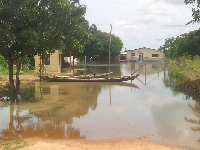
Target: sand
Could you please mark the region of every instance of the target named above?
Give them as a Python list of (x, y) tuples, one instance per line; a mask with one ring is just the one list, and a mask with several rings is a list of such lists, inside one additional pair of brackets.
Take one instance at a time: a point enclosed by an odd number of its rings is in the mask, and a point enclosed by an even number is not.
[(123, 139), (107, 140), (98, 141), (80, 140), (53, 140), (47, 139), (34, 138), (30, 138), (25, 140), (28, 141), (28, 145), (21, 149), (24, 150), (72, 150), (194, 150), (194, 149), (186, 147), (174, 146), (154, 141), (146, 140), (127, 140)]

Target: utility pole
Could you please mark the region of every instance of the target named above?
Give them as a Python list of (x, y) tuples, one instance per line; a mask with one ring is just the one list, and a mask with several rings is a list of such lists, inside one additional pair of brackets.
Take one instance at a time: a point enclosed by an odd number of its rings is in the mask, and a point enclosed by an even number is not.
[(112, 28), (112, 24), (110, 24), (110, 36), (109, 40), (110, 38), (109, 45), (109, 79), (110, 77), (110, 55), (111, 43), (111, 38)]

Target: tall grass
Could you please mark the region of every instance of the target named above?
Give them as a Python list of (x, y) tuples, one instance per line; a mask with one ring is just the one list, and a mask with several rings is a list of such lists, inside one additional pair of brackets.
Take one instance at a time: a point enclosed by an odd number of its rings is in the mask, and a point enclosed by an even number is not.
[(200, 79), (200, 56), (196, 56), (192, 58), (192, 57), (187, 56), (183, 56), (176, 60), (170, 60), (168, 65), (168, 69), (170, 70), (172, 76), (179, 80), (179, 81), (183, 83), (189, 80), (190, 81)]

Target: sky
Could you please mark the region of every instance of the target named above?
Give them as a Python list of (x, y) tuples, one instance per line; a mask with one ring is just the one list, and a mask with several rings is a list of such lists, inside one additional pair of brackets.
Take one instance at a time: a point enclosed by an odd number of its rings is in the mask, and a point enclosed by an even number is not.
[(112, 34), (116, 35), (122, 40), (123, 44), (123, 50), (131, 50), (140, 48), (145, 47), (155, 49), (157, 49), (164, 44), (166, 38), (176, 37), (184, 33), (198, 29), (200, 25), (198, 24), (194, 24), (186, 25), (192, 18), (192, 10), (191, 12), (192, 5), (185, 5), (183, 0), (80, 0), (81, 4), (86, 6), (87, 9), (85, 18), (89, 21), (89, 25), (95, 24), (100, 31), (109, 33), (111, 29), (110, 24), (112, 25)]

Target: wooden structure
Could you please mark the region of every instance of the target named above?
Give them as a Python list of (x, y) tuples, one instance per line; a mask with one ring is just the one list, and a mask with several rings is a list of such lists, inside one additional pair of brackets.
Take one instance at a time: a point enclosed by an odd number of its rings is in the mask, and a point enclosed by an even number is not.
[(73, 76), (69, 77), (71, 76), (61, 77), (55, 77), (41, 76), (40, 78), (45, 81), (52, 82), (120, 82), (124, 81), (133, 80), (139, 76), (139, 74), (135, 75), (128, 76), (116, 77), (109, 77), (111, 78), (103, 77), (95, 77), (95, 76), (87, 78), (82, 76)]

